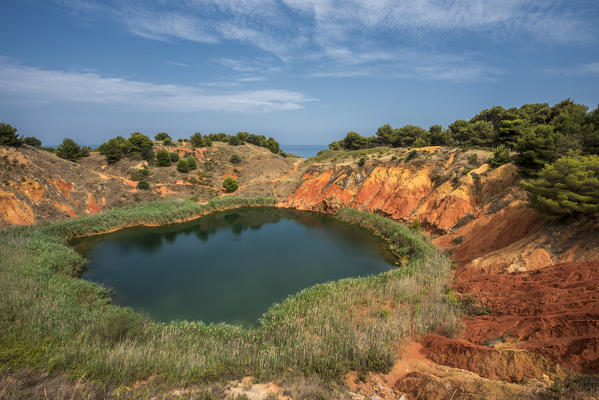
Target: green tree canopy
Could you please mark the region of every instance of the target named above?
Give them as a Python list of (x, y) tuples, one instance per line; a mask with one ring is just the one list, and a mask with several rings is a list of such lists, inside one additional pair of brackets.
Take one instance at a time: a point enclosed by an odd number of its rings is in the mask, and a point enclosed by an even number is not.
[(23, 140), (24, 143), (28, 145), (36, 148), (41, 146), (42, 142), (38, 139), (34, 137), (25, 137)]
[(81, 152), (81, 148), (75, 141), (70, 138), (65, 138), (62, 142), (57, 148), (56, 153), (57, 156), (71, 161), (74, 161), (81, 158), (82, 156)]
[(207, 136), (205, 136), (198, 132), (196, 132), (190, 137), (190, 141), (193, 147), (199, 148), (202, 147), (207, 147), (212, 146), (212, 140)]
[(519, 153), (516, 159), (516, 163), (521, 167), (526, 175), (533, 176), (547, 163), (553, 162), (558, 156), (556, 143), (558, 136), (550, 126), (546, 125), (538, 125), (535, 129), (524, 134), (519, 140), (516, 147)]
[(362, 136), (358, 133), (353, 131), (347, 133), (345, 138), (341, 141), (341, 145), (344, 149), (349, 150), (355, 150), (367, 148), (368, 144), (368, 138)]
[(124, 155), (130, 153), (132, 146), (129, 141), (121, 136), (117, 136), (102, 144), (99, 148), (99, 152), (106, 157), (107, 163), (115, 163), (119, 161)]
[(524, 189), (528, 192), (529, 204), (542, 214), (551, 217), (563, 217), (579, 215), (585, 215), (590, 216), (599, 214), (599, 156), (595, 155), (582, 156), (574, 155), (569, 155), (559, 159), (553, 163), (548, 165), (539, 172), (538, 178), (522, 182)]
[(167, 139), (169, 140), (173, 140), (172, 139), (166, 132), (161, 132), (157, 134), (156, 133), (155, 137), (154, 137), (156, 141), (163, 141)]
[(170, 153), (166, 150), (165, 149), (161, 149), (156, 152), (156, 164), (161, 167), (167, 167), (171, 165), (171, 157)]
[(153, 143), (149, 137), (139, 132), (135, 132), (130, 135), (128, 140), (131, 145), (130, 152), (128, 155), (129, 157), (142, 159), (150, 162), (154, 160)]
[(23, 142), (22, 138), (17, 134), (17, 129), (9, 124), (4, 123), (0, 123), (0, 145), (17, 147), (21, 145)]

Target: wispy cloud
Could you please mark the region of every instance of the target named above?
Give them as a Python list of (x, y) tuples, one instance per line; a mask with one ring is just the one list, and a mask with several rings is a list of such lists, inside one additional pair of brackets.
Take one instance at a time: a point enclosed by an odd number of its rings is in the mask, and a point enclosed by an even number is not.
[[(267, 64), (274, 66), (282, 62), (296, 70), (303, 69), (298, 75), (314, 77), (333, 76), (339, 77), (380, 76), (393, 68), (394, 73), (388, 76), (432, 79), (465, 80), (492, 79), (499, 71), (467, 53), (457, 54), (464, 66), (460, 68), (436, 43), (451, 35), (471, 35), (495, 42), (515, 40), (548, 44), (594, 41), (597, 35), (597, 7), (593, 0), (578, 0), (568, 6), (559, 0), (450, 0), (179, 0), (115, 0), (99, 3), (89, 0), (58, 0), (81, 12), (88, 10), (90, 15), (101, 14), (118, 22), (133, 34), (150, 39), (166, 41), (183, 40), (213, 44), (231, 42), (252, 46), (274, 56)], [(239, 60), (224, 57), (219, 63), (239, 73), (258, 76), (257, 67)], [(406, 50), (418, 54), (409, 65), (403, 55)], [(435, 66), (425, 60), (437, 57)]]
[(184, 63), (172, 61), (168, 60), (170, 61), (166, 61), (166, 63), (172, 65), (182, 67), (188, 67), (191, 65)]
[(564, 76), (567, 75), (580, 75), (599, 74), (599, 62), (593, 62), (591, 63), (587, 63), (576, 66), (567, 67), (567, 68), (562, 67), (558, 68), (549, 68), (545, 69), (546, 74), (551, 76), (560, 75)]
[(599, 62), (595, 62), (591, 63), (582, 65), (580, 69), (581, 73), (586, 73), (599, 74)]
[(43, 102), (60, 101), (88, 103), (117, 104), (138, 109), (175, 112), (214, 111), (247, 112), (264, 112), (301, 109), (309, 102), (317, 100), (298, 92), (276, 89), (212, 93), (198, 87), (174, 84), (159, 84), (114, 77), (108, 77), (95, 73), (70, 72), (40, 69), (15, 63), (5, 57), (0, 57), (0, 90), (12, 99)]

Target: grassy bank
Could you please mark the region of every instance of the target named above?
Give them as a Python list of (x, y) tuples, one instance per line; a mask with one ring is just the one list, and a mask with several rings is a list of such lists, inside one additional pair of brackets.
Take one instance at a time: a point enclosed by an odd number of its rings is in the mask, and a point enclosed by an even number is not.
[(112, 210), (104, 213), (31, 228), (16, 228), (0, 232), (0, 368), (29, 368), (65, 373), (113, 384), (126, 384), (153, 375), (177, 385), (237, 378), (247, 375), (269, 378), (298, 374), (317, 375), (326, 379), (337, 379), (349, 370), (384, 371), (391, 365), (397, 353), (396, 345), (407, 336), (433, 331), (451, 333), (457, 329), (457, 310), (446, 293), (450, 277), (450, 263), (446, 256), (418, 233), (385, 218), (354, 210), (341, 210), (336, 217), (343, 221), (361, 225), (386, 238), (397, 253), (408, 256), (410, 261), (402, 267), (372, 277), (345, 279), (310, 287), (272, 307), (263, 315), (258, 326), (250, 329), (225, 324), (209, 325), (199, 322), (158, 323), (133, 310), (111, 305), (107, 292), (98, 285), (77, 278), (79, 268), (85, 260), (67, 245), (73, 236), (109, 231), (121, 226), (165, 224), (189, 219), (215, 211), (245, 206), (273, 206), (273, 199), (244, 199), (226, 197), (201, 205), (188, 201), (165, 201)]

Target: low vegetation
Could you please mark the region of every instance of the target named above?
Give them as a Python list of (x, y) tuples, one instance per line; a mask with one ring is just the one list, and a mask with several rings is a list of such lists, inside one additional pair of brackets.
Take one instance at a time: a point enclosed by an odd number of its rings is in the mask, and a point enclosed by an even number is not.
[(226, 192), (230, 193), (234, 192), (238, 189), (239, 185), (237, 180), (234, 178), (230, 177), (226, 177), (223, 181), (222, 185)]
[(185, 321), (158, 323), (133, 310), (112, 305), (106, 288), (77, 278), (85, 259), (67, 244), (75, 236), (109, 231), (119, 227), (143, 224), (166, 224), (200, 216), (215, 211), (244, 206), (273, 206), (273, 199), (222, 197), (202, 205), (189, 201), (164, 201), (116, 209), (94, 215), (33, 227), (19, 227), (3, 231), (0, 237), (0, 293), (0, 364), (3, 368), (44, 370), (116, 385), (127, 384), (155, 375), (167, 384), (179, 385), (233, 379), (251, 375), (266, 379), (291, 375), (315, 375), (324, 379), (338, 379), (350, 370), (369, 371), (386, 371), (394, 361), (398, 344), (404, 338), (433, 331), (450, 335), (459, 329), (456, 305), (447, 297), (451, 265), (445, 254), (433, 246), (428, 239), (408, 227), (382, 217), (355, 210), (342, 210), (336, 215), (340, 220), (362, 226), (387, 239), (390, 246), (403, 261), (401, 267), (373, 276), (340, 280), (310, 287), (271, 307), (254, 327), (245, 329), (238, 326)]

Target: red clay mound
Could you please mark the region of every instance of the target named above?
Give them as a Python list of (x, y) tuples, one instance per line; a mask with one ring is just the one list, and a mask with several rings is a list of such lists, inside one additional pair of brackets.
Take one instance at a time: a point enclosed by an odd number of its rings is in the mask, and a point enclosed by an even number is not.
[(504, 340), (516, 342), (518, 347), (541, 355), (554, 362), (584, 373), (599, 373), (599, 261), (560, 264), (549, 266), (538, 270), (497, 275), (480, 275), (472, 277), (456, 277), (455, 287), (460, 293), (472, 296), (491, 309), (492, 316), (477, 316), (466, 319), (465, 339), (478, 345), (491, 341), (500, 342)]
[(533, 379), (541, 379), (546, 374), (552, 374), (556, 372), (550, 363), (539, 356), (519, 349), (513, 349), (495, 348), (473, 344), (465, 340), (458, 340), (432, 334), (423, 336), (423, 349), (426, 356), (431, 360), (441, 364), (471, 371), (485, 378), (503, 380), (513, 383), (519, 383)]

